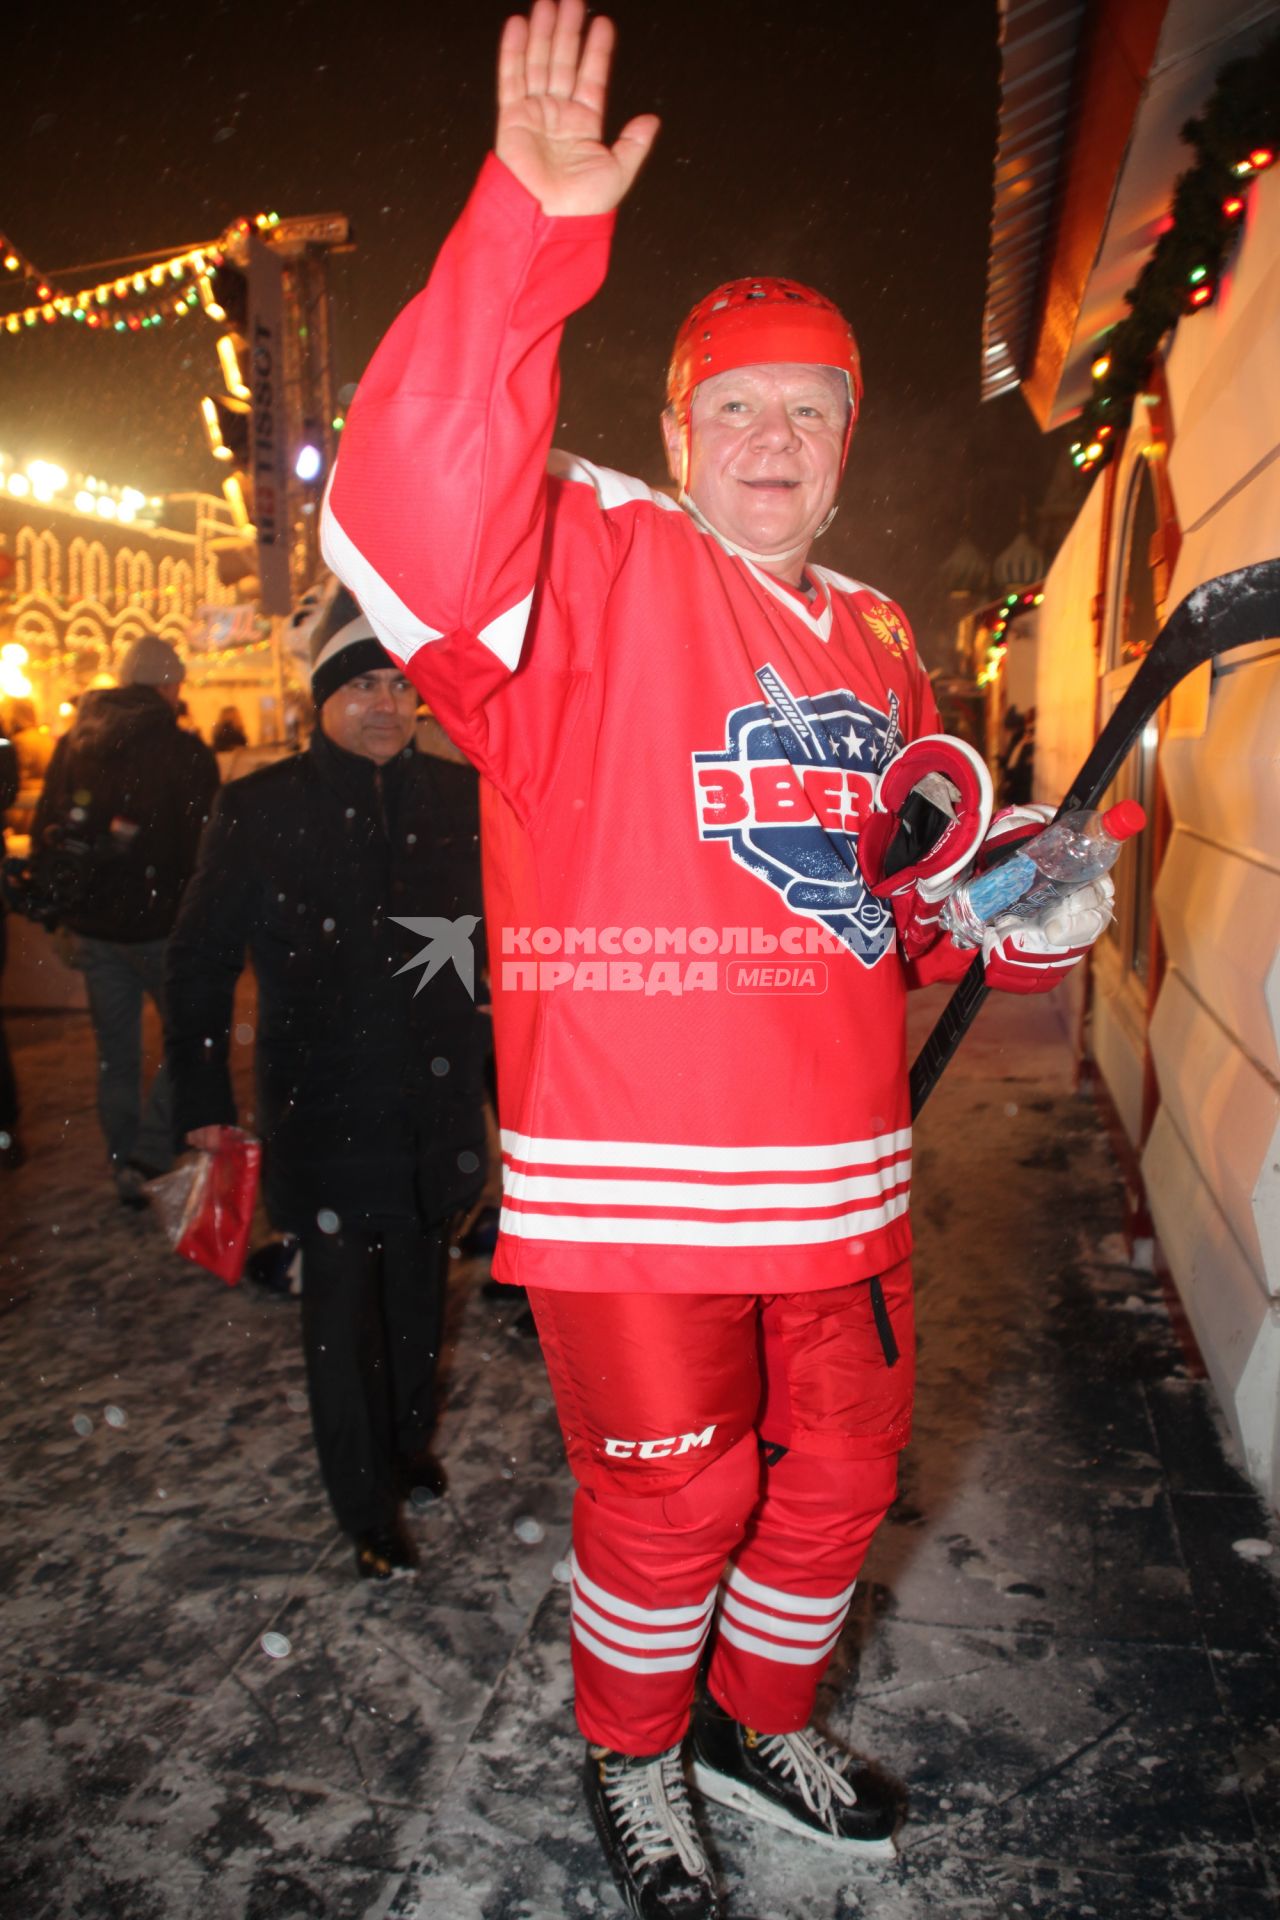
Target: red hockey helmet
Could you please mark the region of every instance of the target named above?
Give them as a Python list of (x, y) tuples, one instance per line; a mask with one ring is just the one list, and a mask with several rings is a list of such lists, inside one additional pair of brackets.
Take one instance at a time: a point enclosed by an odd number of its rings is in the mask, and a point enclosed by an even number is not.
[(842, 458), (843, 468), (863, 391), (859, 351), (851, 328), (835, 304), (812, 288), (787, 279), (766, 277), (726, 282), (695, 305), (678, 332), (668, 373), (667, 396), (679, 425), (682, 449), (682, 484), (687, 484), (689, 456), (689, 420), (693, 390), (699, 383), (727, 370), (756, 364), (783, 363), (830, 366), (846, 374), (851, 405)]

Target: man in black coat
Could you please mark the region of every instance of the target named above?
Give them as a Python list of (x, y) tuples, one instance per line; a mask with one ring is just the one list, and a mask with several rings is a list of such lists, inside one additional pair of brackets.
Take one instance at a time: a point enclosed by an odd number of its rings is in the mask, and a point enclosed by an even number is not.
[(162, 1063), (141, 1105), (143, 995), (163, 1014), (164, 951), (219, 782), (217, 763), (208, 746), (179, 726), (177, 711), (185, 669), (176, 650), (158, 635), (145, 633), (132, 644), (121, 663), (119, 687), (84, 694), (73, 726), (56, 744), (31, 825), (32, 866), (46, 858), (60, 861), (72, 901), (61, 917), (75, 937), (75, 963), (83, 970), (99, 1059), (98, 1110), (119, 1198), (127, 1206), (145, 1208), (144, 1181), (173, 1162), (168, 1084)]
[(480, 1030), (474, 1007), (475, 933), (481, 912), (476, 781), (472, 769), (420, 756), (412, 746), (418, 697), (344, 589), (316, 625), (311, 686), (319, 720), (307, 752), (258, 770), (223, 788), (168, 952), (166, 1037), (178, 1139), (212, 1146), (211, 1129), (236, 1120), (228, 1057), (234, 990), (248, 949), (257, 979), (256, 1128), (264, 1140), (265, 1203), (274, 1227), (300, 1236), (303, 1252), (302, 1325), (313, 1425), (321, 1472), (339, 1523), (355, 1542), (360, 1574), (380, 1579), (415, 1562), (398, 1514), (407, 1487), (440, 1486), (429, 1443), (451, 1221), (477, 1193), (484, 1177)]
[[(0, 1004), (0, 1170), (16, 1170), (25, 1160), (25, 1152), (18, 1137), (19, 1096), (4, 1024), (3, 1006)], [(5, 814), (16, 798), (19, 784), (17, 752), (0, 725), (0, 860), (5, 856)], [(2, 983), (7, 947), (7, 905), (0, 893), (0, 983)]]

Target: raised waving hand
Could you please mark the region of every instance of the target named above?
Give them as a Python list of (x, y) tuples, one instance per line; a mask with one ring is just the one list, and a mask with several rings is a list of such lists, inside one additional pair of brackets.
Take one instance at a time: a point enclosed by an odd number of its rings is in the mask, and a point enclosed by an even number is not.
[(503, 162), (549, 215), (587, 215), (611, 211), (629, 191), (657, 135), (659, 124), (656, 115), (639, 115), (626, 124), (611, 147), (603, 141), (604, 109), (615, 36), (612, 22), (598, 15), (583, 34), (586, 7), (581, 0), (535, 0), (529, 15), (508, 18), (500, 43), (498, 69), (498, 111), (495, 151)]

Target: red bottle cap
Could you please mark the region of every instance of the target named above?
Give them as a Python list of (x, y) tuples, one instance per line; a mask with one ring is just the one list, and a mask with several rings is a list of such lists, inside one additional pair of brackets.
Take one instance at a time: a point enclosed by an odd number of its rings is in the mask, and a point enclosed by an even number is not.
[(1103, 827), (1112, 839), (1120, 841), (1131, 837), (1143, 829), (1147, 823), (1145, 811), (1139, 802), (1132, 800), (1124, 800), (1107, 809), (1102, 818)]

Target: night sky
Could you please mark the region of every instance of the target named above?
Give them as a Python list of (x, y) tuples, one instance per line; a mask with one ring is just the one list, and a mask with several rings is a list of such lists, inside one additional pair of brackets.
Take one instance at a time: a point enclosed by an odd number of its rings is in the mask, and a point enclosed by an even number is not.
[[(837, 521), (816, 556), (900, 598), (928, 644), (948, 620), (937, 569), (967, 523), (984, 552), (1003, 547), (1043, 496), (1057, 442), (1043, 439), (1017, 393), (981, 408), (977, 390), (999, 76), (995, 0), (766, 0), (620, 0), (611, 10), (620, 30), (609, 133), (634, 111), (657, 110), (665, 123), (653, 158), (621, 215), (612, 278), (568, 335), (559, 442), (602, 463), (663, 480), (656, 420), (673, 329), (693, 301), (720, 280), (750, 273), (786, 274), (819, 285), (847, 311), (861, 344), (868, 393)], [(26, 8), (5, 25), (7, 96), (0, 138), (0, 229), (45, 271), (208, 240), (240, 213), (346, 211), (358, 249), (333, 263), (338, 384), (357, 379), (382, 331), (423, 279), (491, 140), (494, 49), (507, 5), (257, 0), (91, 7)], [(0, 449), (153, 491), (218, 485), (196, 409), (201, 391), (216, 390), (215, 329), (195, 315), (142, 336), (102, 337), (66, 322), (0, 338)]]

